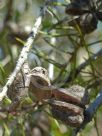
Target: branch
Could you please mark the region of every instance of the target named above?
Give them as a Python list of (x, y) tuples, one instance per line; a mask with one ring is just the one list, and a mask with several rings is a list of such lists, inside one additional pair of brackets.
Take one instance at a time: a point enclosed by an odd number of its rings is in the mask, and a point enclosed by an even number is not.
[(76, 134), (82, 129), (84, 129), (86, 125), (90, 122), (99, 108), (102, 104), (102, 90), (101, 90), (100, 94), (99, 94), (93, 102), (94, 103), (91, 103), (89, 107), (85, 110), (85, 119), (83, 123), (80, 127), (76, 129)]
[(30, 33), (26, 43), (25, 44), (23, 48), (19, 57), (18, 61), (14, 70), (9, 78), (9, 79), (6, 84), (3, 88), (2, 92), (0, 94), (0, 100), (1, 102), (3, 98), (7, 95), (7, 91), (9, 87), (10, 87), (14, 80), (16, 76), (20, 70), (24, 63), (27, 59), (27, 57), (33, 42), (38, 32), (40, 25), (41, 25), (43, 16), (48, 5), (48, 2), (45, 2), (45, 4), (43, 8), (41, 8), (40, 14), (35, 23), (32, 29), (31, 33)]
[(8, 90), (7, 92), (7, 96), (12, 100), (12, 102), (10, 106), (8, 106), (8, 110), (12, 111), (16, 109), (16, 108), (20, 106), (21, 102), (22, 101), (26, 98), (28, 97), (28, 90), (30, 82), (30, 74), (29, 76), (30, 69), (27, 62), (26, 61), (23, 65), (22, 69), (20, 71), (17, 75), (12, 84)]
[[(88, 59), (77, 67), (75, 71), (71, 71), (69, 75), (66, 79), (64, 83), (64, 84), (67, 83), (71, 82), (72, 80), (72, 73), (74, 72), (75, 73), (75, 77), (73, 78), (76, 78), (78, 76), (82, 69), (83, 69), (88, 65), (90, 64), (90, 61), (96, 60), (98, 57), (102, 55), (102, 49), (100, 50), (96, 53), (93, 55)], [(63, 85), (62, 86), (63, 88)]]
[(13, 2), (15, 1), (11, 0), (8, 0), (7, 3), (7, 11), (6, 16), (4, 20), (4, 25), (6, 25), (9, 20), (10, 22), (11, 16), (12, 18), (13, 8)]

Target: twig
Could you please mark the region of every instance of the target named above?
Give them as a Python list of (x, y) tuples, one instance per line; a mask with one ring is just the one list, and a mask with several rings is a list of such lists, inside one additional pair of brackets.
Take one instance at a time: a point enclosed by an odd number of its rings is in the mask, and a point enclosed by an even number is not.
[(100, 135), (98, 127), (97, 116), (95, 116), (94, 119), (94, 126), (96, 130), (97, 136), (101, 136)]
[(7, 95), (7, 91), (9, 87), (10, 87), (14, 80), (17, 74), (20, 70), (24, 63), (27, 59), (27, 57), (33, 42), (37, 34), (42, 21), (42, 18), (48, 5), (48, 2), (45, 2), (45, 4), (43, 8), (41, 8), (41, 10), (40, 14), (35, 23), (32, 29), (31, 33), (30, 33), (26, 43), (25, 43), (24, 47), (21, 52), (16, 66), (14, 70), (8, 80), (6, 84), (3, 88), (2, 92), (0, 94), (0, 100), (1, 102), (3, 98)]
[(97, 79), (91, 83), (86, 86), (86, 90), (90, 89), (88, 88), (92, 88), (96, 87), (102, 83), (102, 79), (99, 78)]
[(7, 11), (6, 16), (4, 20), (4, 25), (6, 25), (9, 20), (10, 22), (11, 16), (12, 18), (13, 8), (13, 2), (15, 1), (11, 0), (8, 0), (7, 3)]
[(97, 96), (93, 103), (91, 103), (89, 107), (85, 110), (85, 119), (83, 123), (80, 127), (76, 129), (76, 135), (81, 129), (85, 129), (84, 128), (92, 119), (99, 108), (102, 104), (102, 91), (101, 89), (100, 95)]
[(10, 61), (11, 60), (10, 55), (6, 55), (8, 56), (4, 58), (1, 62), (1, 63), (3, 67), (7, 65)]
[[(75, 77), (73, 78), (76, 78), (83, 68), (84, 69), (88, 64), (89, 66), (90, 61), (96, 60), (98, 57), (102, 55), (102, 49), (100, 50), (95, 54), (93, 55), (88, 59), (80, 65), (78, 66), (74, 72), (75, 73)], [(71, 71), (69, 75), (66, 79), (64, 83), (64, 84), (67, 83), (71, 82), (72, 80), (72, 75), (73, 71)], [(62, 86), (63, 88), (63, 85)]]

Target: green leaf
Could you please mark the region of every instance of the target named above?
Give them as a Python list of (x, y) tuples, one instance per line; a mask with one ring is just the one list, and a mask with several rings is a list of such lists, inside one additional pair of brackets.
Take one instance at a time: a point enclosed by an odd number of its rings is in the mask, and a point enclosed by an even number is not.
[(6, 106), (10, 105), (12, 101), (7, 97), (4, 97), (3, 101), (3, 105)]
[(5, 124), (7, 123), (3, 123), (4, 131), (4, 136), (10, 136), (10, 131), (7, 125)]
[(27, 105), (33, 104), (33, 102), (31, 98), (29, 97), (27, 97), (23, 99), (21, 103), (21, 105), (24, 105), (22, 106)]

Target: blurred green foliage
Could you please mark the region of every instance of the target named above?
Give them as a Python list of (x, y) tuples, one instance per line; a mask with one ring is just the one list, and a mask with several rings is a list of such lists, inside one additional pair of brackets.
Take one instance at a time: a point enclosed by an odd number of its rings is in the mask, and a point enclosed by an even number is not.
[[(65, 14), (65, 6), (62, 6), (68, 3), (64, 0), (52, 5), (48, 10), (43, 19), (42, 27), (37, 36), (28, 57), (30, 67), (32, 68), (38, 66), (43, 66), (48, 70), (49, 74), (52, 84), (61, 87), (69, 87), (74, 84), (78, 84), (83, 86), (87, 88), (90, 84), (91, 86), (90, 91), (89, 96), (90, 94), (90, 102), (92, 102), (102, 87), (101, 78), (102, 80), (102, 54), (98, 56), (98, 54), (94, 60), (90, 57), (102, 48), (102, 31), (100, 31), (100, 26), (92, 33), (85, 36), (81, 34), (81, 30), (68, 26), (68, 20), (72, 19), (72, 17)], [(20, 52), (23, 47), (23, 43), (26, 42), (27, 37), (30, 32), (35, 20), (39, 13), (40, 8), (44, 1), (40, 0), (39, 1), (35, 0), (1, 0), (0, 3), (0, 81), (1, 89), (7, 81), (7, 79), (12, 72), (16, 64), (17, 59)], [(52, 116), (50, 112), (49, 107), (43, 106), (38, 106), (37, 108), (33, 108), (26, 110), (22, 110), (18, 112), (10, 112), (12, 113), (4, 112), (0, 112), (0, 135), (7, 136), (40, 136), (71, 136), (74, 128), (71, 128), (62, 122), (55, 120)], [(102, 125), (102, 120), (100, 115), (102, 114), (102, 108), (100, 108), (96, 115), (96, 120), (93, 119), (82, 132), (80, 135), (83, 136), (87, 136), (91, 135), (95, 136), (99, 134), (102, 135), (102, 131), (100, 126)], [(76, 69), (83, 63), (88, 60), (89, 59), (87, 66), (81, 69), (78, 75)], [(31, 100), (26, 100), (26, 104), (32, 104)], [(7, 102), (6, 104), (2, 103), (2, 107), (11, 104)], [(99, 80), (99, 84), (94, 86), (96, 80)], [(34, 96), (31, 96), (32, 101)]]

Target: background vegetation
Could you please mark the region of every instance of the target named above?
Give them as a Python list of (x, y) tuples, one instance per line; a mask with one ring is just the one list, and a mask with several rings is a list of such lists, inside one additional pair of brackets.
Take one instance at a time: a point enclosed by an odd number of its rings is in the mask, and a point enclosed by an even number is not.
[[(90, 100), (90, 104), (94, 100), (101, 89), (102, 85), (101, 81), (102, 77), (102, 30), (101, 23), (102, 22), (98, 21), (97, 28), (92, 33), (84, 35), (82, 34), (80, 29), (78, 26), (72, 27), (68, 25), (68, 21), (74, 17), (65, 13), (65, 4), (67, 5), (69, 1), (66, 0), (54, 1), (55, 3), (49, 9), (45, 16), (44, 15), (42, 26), (38, 34), (30, 52), (28, 58), (30, 67), (32, 68), (37, 66), (41, 66), (47, 69), (49, 73), (49, 77), (53, 85), (60, 87), (69, 87), (74, 84), (78, 84), (86, 88), (88, 88)], [(0, 3), (0, 82), (1, 88), (6, 84), (7, 79), (12, 72), (16, 64), (18, 56), (20, 52), (23, 47), (23, 44), (26, 40), (36, 19), (39, 14), (40, 7), (43, 5), (44, 1), (42, 0), (1, 0)], [(71, 136), (74, 129), (61, 122), (54, 119), (51, 115), (49, 110), (45, 112), (46, 107), (42, 106), (38, 106), (37, 108), (17, 113), (0, 112), (0, 135), (9, 136), (24, 136), (28, 135), (35, 136)], [(94, 118), (85, 128), (80, 135), (83, 136), (91, 136), (89, 135), (97, 136), (102, 135), (102, 131), (100, 126), (102, 125), (102, 120), (101, 116), (102, 114), (102, 108), (99, 108)]]

